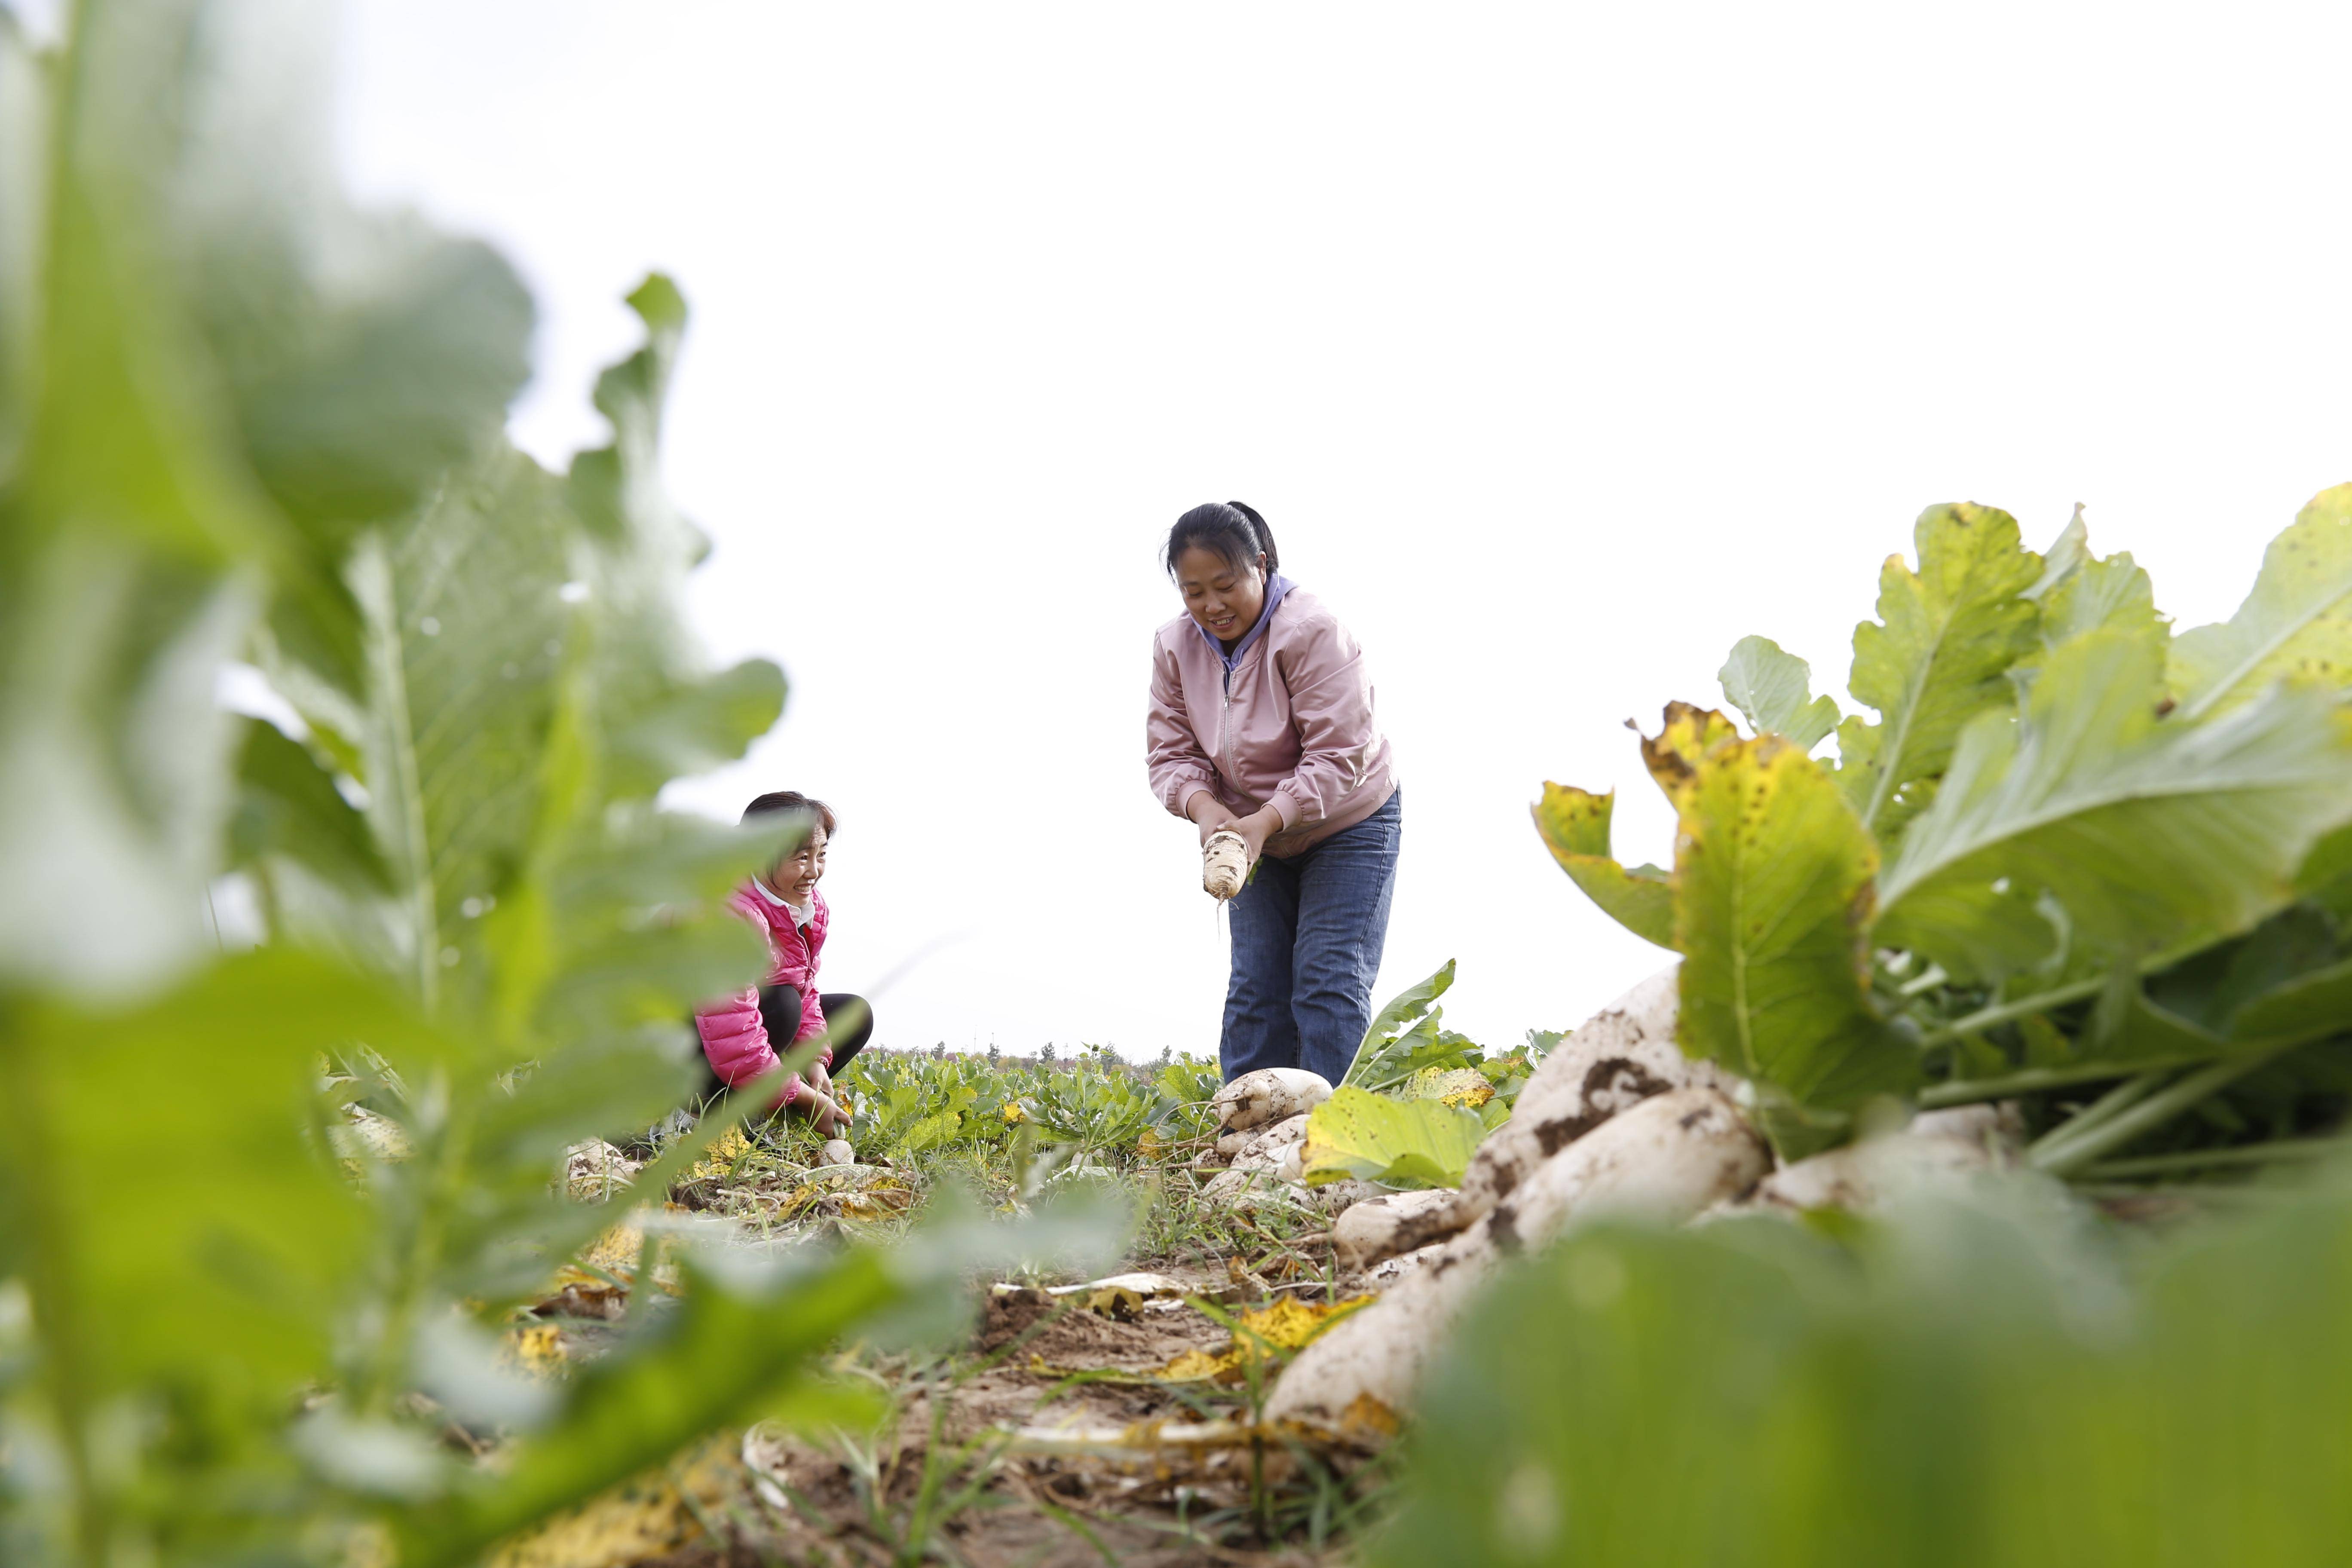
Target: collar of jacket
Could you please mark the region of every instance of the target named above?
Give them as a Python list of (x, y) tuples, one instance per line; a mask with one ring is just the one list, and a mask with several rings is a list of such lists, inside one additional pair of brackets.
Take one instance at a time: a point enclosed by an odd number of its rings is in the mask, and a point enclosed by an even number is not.
[(1265, 601), (1260, 616), (1248, 632), (1237, 641), (1233, 651), (1227, 655), (1220, 642), (1195, 620), (1189, 623), (1221, 661), (1228, 680), (1244, 656), (1265, 633), (1279, 603), (1296, 586), (1293, 582), (1277, 573), (1268, 577), (1265, 588)]
[(805, 926), (814, 920), (815, 906), (814, 889), (809, 904), (796, 906), (768, 887), (763, 879), (755, 875), (751, 880), (753, 888), (769, 905), (788, 911), (793, 917), (795, 925)]

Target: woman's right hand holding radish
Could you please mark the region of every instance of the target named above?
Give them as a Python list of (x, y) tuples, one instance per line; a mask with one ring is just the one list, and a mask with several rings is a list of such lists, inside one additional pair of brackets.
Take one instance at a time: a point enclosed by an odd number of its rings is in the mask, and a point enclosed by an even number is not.
[(1201, 846), (1205, 848), (1210, 838), (1220, 831), (1238, 831), (1237, 819), (1231, 811), (1210, 792), (1203, 790), (1195, 793), (1187, 803), (1187, 815), (1198, 826)]

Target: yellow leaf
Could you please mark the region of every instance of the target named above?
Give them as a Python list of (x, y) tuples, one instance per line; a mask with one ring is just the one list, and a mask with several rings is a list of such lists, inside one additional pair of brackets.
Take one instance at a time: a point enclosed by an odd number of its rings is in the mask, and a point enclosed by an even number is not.
[[(594, 1304), (626, 1294), (604, 1277), (608, 1275), (626, 1287), (635, 1283), (644, 1247), (644, 1233), (638, 1226), (624, 1223), (603, 1233), (580, 1258), (580, 1263), (568, 1262), (556, 1270), (541, 1295), (542, 1306), (572, 1293), (581, 1303)], [(681, 1286), (674, 1259), (656, 1270), (656, 1284), (669, 1295), (679, 1295)], [(665, 1213), (687, 1213), (681, 1205), (664, 1203)]]
[(1260, 1311), (1243, 1313), (1237, 1320), (1244, 1330), (1283, 1349), (1297, 1351), (1321, 1335), (1337, 1320), (1362, 1308), (1376, 1298), (1366, 1296), (1331, 1303), (1310, 1303), (1285, 1296)]
[(1495, 1097), (1494, 1085), (1476, 1068), (1424, 1068), (1410, 1080), (1405, 1093), (1409, 1099), (1435, 1100), (1444, 1104), (1475, 1110)]
[(1369, 1392), (1358, 1395), (1341, 1413), (1339, 1423), (1339, 1431), (1347, 1435), (1368, 1433), (1383, 1438), (1395, 1436), (1401, 1429), (1401, 1422), (1392, 1409)]
[(723, 1178), (738, 1160), (751, 1151), (740, 1128), (730, 1128), (713, 1142), (703, 1159), (691, 1169), (685, 1179), (688, 1183)]
[(1236, 1320), (1242, 1330), (1222, 1352), (1188, 1351), (1172, 1359), (1159, 1373), (1162, 1380), (1241, 1382), (1250, 1363), (1264, 1358), (1269, 1350), (1295, 1353), (1326, 1331), (1334, 1322), (1377, 1299), (1368, 1295), (1332, 1303), (1311, 1303), (1286, 1297), (1257, 1311), (1241, 1313)]
[(1225, 1352), (1216, 1353), (1196, 1349), (1183, 1352), (1168, 1363), (1160, 1374), (1164, 1380), (1183, 1382), (1209, 1380), (1223, 1373), (1237, 1368), (1240, 1363), (1238, 1352), (1230, 1348)]
[(1738, 728), (1721, 712), (1675, 700), (1666, 704), (1660, 734), (1640, 739), (1641, 754), (1656, 783), (1671, 802), (1677, 802), (1696, 775), (1698, 764), (1720, 746), (1739, 740)]
[(583, 1256), (587, 1263), (619, 1277), (626, 1278), (634, 1274), (643, 1249), (643, 1231), (635, 1226), (622, 1225), (612, 1228), (597, 1238)]
[(1673, 891), (1666, 875), (1652, 865), (1630, 868), (1614, 858), (1611, 838), (1614, 795), (1591, 793), (1546, 781), (1541, 799), (1531, 807), (1537, 828), (1556, 860), (1580, 889), (1609, 915), (1647, 941), (1670, 948), (1673, 931)]
[(521, 1327), (512, 1338), (510, 1348), (512, 1363), (530, 1372), (545, 1374), (560, 1373), (568, 1365), (568, 1354), (558, 1329), (553, 1324), (537, 1323)]

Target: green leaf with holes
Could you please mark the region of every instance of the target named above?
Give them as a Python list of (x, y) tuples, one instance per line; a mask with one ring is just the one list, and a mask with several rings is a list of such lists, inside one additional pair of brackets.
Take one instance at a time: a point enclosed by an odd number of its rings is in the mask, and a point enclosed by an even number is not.
[(1354, 1177), (1399, 1187), (1456, 1187), (1488, 1128), (1477, 1112), (1435, 1099), (1395, 1099), (1345, 1084), (1310, 1111), (1301, 1151), (1302, 1169), (1310, 1186)]

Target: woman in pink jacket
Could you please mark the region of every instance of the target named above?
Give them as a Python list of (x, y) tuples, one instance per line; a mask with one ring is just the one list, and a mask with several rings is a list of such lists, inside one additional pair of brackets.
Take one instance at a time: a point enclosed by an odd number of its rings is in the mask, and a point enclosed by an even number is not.
[(1249, 882), (1231, 904), (1231, 973), (1220, 1056), (1226, 1079), (1265, 1067), (1304, 1067), (1337, 1083), (1368, 1028), (1394, 884), (1401, 834), (1401, 800), (1389, 746), (1375, 720), (1372, 688), (1357, 642), (1317, 598), (1277, 574), (1278, 553), (1263, 517), (1235, 501), (1194, 507), (1174, 523), (1163, 557), (1188, 612), (1160, 627), (1155, 637), (1148, 726), (1148, 765), (1152, 787), (1168, 810), (1196, 823), (1202, 844), (1220, 828), (1240, 833), (1253, 860)]
[(832, 1089), (830, 1071), (852, 1058), (872, 1037), (872, 1009), (861, 997), (847, 994), (818, 994), (815, 981), (829, 924), (829, 908), (817, 889), (837, 820), (830, 806), (793, 791), (759, 795), (745, 810), (742, 820), (788, 812), (809, 818), (808, 835), (761, 875), (755, 875), (731, 896), (730, 908), (763, 933), (771, 960), (764, 984), (697, 1012), (696, 1022), (711, 1078), (705, 1087), (711, 1093), (749, 1081), (772, 1069), (793, 1046), (831, 1030), (831, 1039), (810, 1067), (805, 1085), (797, 1074), (788, 1078), (777, 1105), (811, 1116), (820, 1134), (834, 1137), (845, 1121)]

